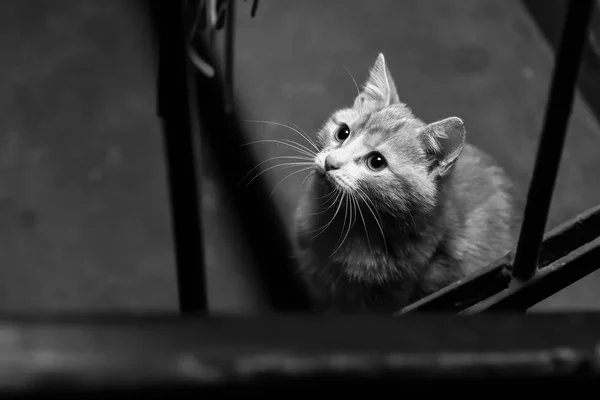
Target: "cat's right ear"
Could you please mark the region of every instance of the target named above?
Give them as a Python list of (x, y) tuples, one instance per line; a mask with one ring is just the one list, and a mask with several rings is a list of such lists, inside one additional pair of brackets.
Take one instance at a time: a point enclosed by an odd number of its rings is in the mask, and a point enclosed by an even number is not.
[(397, 92), (395, 84), (387, 67), (384, 55), (380, 53), (378, 57), (370, 71), (369, 76), (363, 90), (355, 100), (354, 106), (360, 106), (361, 103), (365, 101), (374, 101), (385, 106), (400, 102)]
[(423, 143), (428, 157), (430, 161), (430, 172), (440, 176), (447, 175), (450, 171), (464, 148), (466, 136), (466, 130), (463, 121), (457, 117), (451, 117), (430, 124), (421, 129), (421, 139)]

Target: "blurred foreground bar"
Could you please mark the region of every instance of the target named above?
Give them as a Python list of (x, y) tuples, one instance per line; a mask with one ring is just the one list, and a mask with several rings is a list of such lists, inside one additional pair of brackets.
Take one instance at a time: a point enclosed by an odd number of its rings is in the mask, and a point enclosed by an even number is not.
[(307, 387), (313, 385), (336, 385), (342, 391), (366, 384), (393, 384), (405, 389), (418, 387), (427, 392), (441, 387), (424, 383), (506, 382), (517, 379), (538, 383), (550, 379), (554, 382), (597, 382), (600, 375), (597, 350), (600, 337), (600, 315), (478, 316), (470, 319), (447, 316), (409, 316), (399, 319), (388, 316), (328, 317), (233, 318), (123, 317), (88, 318), (69, 317), (4, 319), (0, 324), (0, 391), (2, 395), (25, 396), (42, 396), (54, 393), (87, 395), (113, 393), (146, 394), (169, 393), (173, 394), (228, 393), (240, 388)]

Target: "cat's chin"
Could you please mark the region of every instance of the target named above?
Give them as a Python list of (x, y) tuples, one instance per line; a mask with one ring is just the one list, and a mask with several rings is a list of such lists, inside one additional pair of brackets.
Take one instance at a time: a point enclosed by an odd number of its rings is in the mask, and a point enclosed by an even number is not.
[(323, 170), (317, 169), (315, 174), (317, 179), (318, 184), (327, 192), (329, 192), (335, 189), (340, 189), (340, 185), (336, 181), (336, 180)]

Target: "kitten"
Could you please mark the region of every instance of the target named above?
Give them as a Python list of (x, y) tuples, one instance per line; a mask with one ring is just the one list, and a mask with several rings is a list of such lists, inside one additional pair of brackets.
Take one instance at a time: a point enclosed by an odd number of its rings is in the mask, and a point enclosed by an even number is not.
[(514, 245), (516, 223), (510, 192), (511, 184), (502, 170), (486, 153), (464, 142), (466, 131), (462, 119), (453, 117), (427, 124), (416, 118), (405, 104), (401, 103), (383, 55), (379, 54), (362, 91), (355, 100), (353, 106), (335, 112), (318, 133), (318, 153), (314, 160), (315, 168), (308, 180), (296, 213), (296, 231), (300, 273), (307, 283), (318, 305), (345, 311), (394, 311), (442, 288), (508, 253)]

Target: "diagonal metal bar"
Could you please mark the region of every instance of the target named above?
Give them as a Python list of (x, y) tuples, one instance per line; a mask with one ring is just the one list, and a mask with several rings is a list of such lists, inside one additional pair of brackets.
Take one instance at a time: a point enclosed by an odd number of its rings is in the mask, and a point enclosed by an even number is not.
[(560, 45), (556, 59), (542, 131), (532, 178), (528, 193), (523, 222), (515, 254), (513, 269), (513, 277), (516, 283), (531, 278), (536, 271), (540, 245), (542, 241), (556, 179), (569, 120), (572, 108), (578, 74), (584, 49), (589, 22), (592, 14), (593, 0), (573, 0), (569, 2)]
[(563, 288), (574, 283), (600, 268), (598, 261), (600, 257), (600, 237), (577, 249), (549, 265), (536, 271), (533, 277), (519, 285), (513, 285), (495, 295), (476, 304), (464, 310), (461, 314), (470, 315), (485, 311), (524, 311), (559, 291)]
[[(512, 253), (510, 253), (480, 271), (406, 307), (396, 314), (401, 315), (416, 311), (435, 312), (458, 312), (495, 295), (508, 287), (511, 279)], [(539, 263), (541, 272), (546, 267), (600, 237), (600, 204), (567, 221), (546, 234), (540, 248)], [(568, 274), (565, 279), (553, 282), (552, 290), (561, 290), (572, 283), (571, 276), (578, 276), (580, 272), (577, 267), (566, 266), (564, 271)]]

